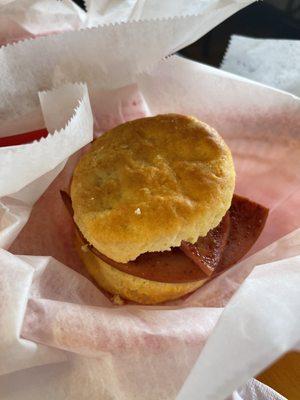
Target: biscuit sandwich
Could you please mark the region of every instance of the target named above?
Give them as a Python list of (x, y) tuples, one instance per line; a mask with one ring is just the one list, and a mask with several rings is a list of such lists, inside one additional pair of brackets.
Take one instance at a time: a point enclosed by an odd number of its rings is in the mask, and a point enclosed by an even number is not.
[(76, 228), (76, 246), (82, 261), (89, 273), (100, 287), (113, 295), (142, 304), (155, 304), (179, 298), (195, 290), (233, 265), (246, 254), (261, 233), (267, 217), (267, 208), (234, 194), (235, 176), (234, 164), (230, 150), (219, 134), (211, 127), (193, 117), (175, 114), (167, 114), (139, 119), (125, 123), (105, 133), (93, 142), (89, 151), (82, 156), (74, 171), (68, 200)]

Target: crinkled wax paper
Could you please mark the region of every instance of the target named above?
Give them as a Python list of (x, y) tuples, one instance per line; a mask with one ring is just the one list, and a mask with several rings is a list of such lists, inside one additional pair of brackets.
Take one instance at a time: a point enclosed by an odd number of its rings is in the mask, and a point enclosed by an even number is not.
[(300, 58), (300, 40), (274, 39), (262, 39), (245, 37), (233, 35), (221, 66), (222, 69), (265, 84), (294, 94), (300, 97), (300, 70), (299, 66)]
[[(0, 167), (1, 207), (0, 232), (1, 314), (0, 321), (0, 395), (1, 399), (79, 399), (134, 399), (173, 399), (177, 396), (186, 399), (224, 399), (248, 381), (247, 385), (232, 395), (233, 399), (281, 398), (270, 389), (249, 379), (286, 351), (298, 346), (300, 329), (296, 314), (300, 306), (299, 291), (300, 217), (296, 211), (299, 203), (300, 125), (300, 103), (296, 97), (175, 56), (163, 61), (158, 60), (192, 41), (214, 26), (217, 12), (220, 21), (250, 2), (224, 1), (206, 2), (196, 2), (194, 15), (146, 21), (142, 20), (39, 38), (0, 49), (0, 121), (1, 135), (20, 133), (24, 127), (36, 129), (46, 126), (51, 134), (47, 138), (29, 145), (1, 149), (5, 174)], [(251, 256), (183, 301), (155, 307), (132, 305), (116, 307), (88, 280), (74, 250), (72, 224), (59, 197), (59, 190), (67, 188), (80, 149), (92, 139), (93, 129), (98, 133), (128, 119), (165, 112), (177, 112), (194, 115), (217, 128), (232, 149), (238, 175), (236, 192), (247, 196), (271, 208), (268, 223)], [(208, 4), (204, 16), (197, 7)], [(206, 21), (206, 29), (200, 27), (202, 19)], [(89, 97), (95, 119), (92, 118)], [(194, 369), (184, 385), (194, 363)]]
[(40, 35), (47, 35), (63, 31), (79, 29), (83, 27), (86, 22), (86, 15), (84, 11), (78, 7), (75, 3), (70, 0), (0, 0), (0, 46), (29, 38), (33, 38)]

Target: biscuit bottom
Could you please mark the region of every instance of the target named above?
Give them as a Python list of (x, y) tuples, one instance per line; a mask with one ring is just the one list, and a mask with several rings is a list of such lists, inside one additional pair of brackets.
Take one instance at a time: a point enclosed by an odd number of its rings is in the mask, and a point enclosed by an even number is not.
[(118, 295), (122, 298), (127, 299), (142, 304), (156, 304), (177, 299), (201, 287), (208, 279), (191, 282), (179, 283), (164, 283), (145, 279), (128, 274), (118, 270), (105, 262), (96, 256), (89, 250), (84, 245), (80, 238), (77, 235), (76, 247), (80, 257), (88, 271), (100, 287), (114, 295)]

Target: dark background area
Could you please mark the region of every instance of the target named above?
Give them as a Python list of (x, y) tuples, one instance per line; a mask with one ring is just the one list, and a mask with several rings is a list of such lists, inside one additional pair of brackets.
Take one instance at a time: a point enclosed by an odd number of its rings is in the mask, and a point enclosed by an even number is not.
[[(181, 54), (188, 58), (202, 62), (214, 66), (219, 66), (227, 47), (231, 34), (236, 34), (253, 37), (264, 38), (300, 39), (300, 0), (266, 0), (256, 2), (243, 9), (225, 21), (196, 42), (180, 51)], [(83, 1), (75, 0), (77, 4), (83, 7)]]

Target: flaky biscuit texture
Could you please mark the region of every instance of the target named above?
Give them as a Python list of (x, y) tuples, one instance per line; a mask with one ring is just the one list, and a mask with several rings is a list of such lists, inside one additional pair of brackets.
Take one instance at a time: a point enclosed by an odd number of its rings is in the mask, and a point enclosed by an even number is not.
[(146, 252), (161, 251), (167, 250), (174, 246), (179, 246), (182, 240), (194, 242), (201, 236), (205, 236), (209, 230), (217, 226), (230, 206), (234, 190), (235, 178), (234, 166), (230, 150), (216, 131), (206, 124), (192, 117), (175, 114), (166, 114), (127, 122), (107, 132), (93, 142), (91, 150), (82, 157), (74, 172), (71, 187), (71, 194), (75, 222), (87, 240), (107, 257), (119, 262), (127, 262)]

